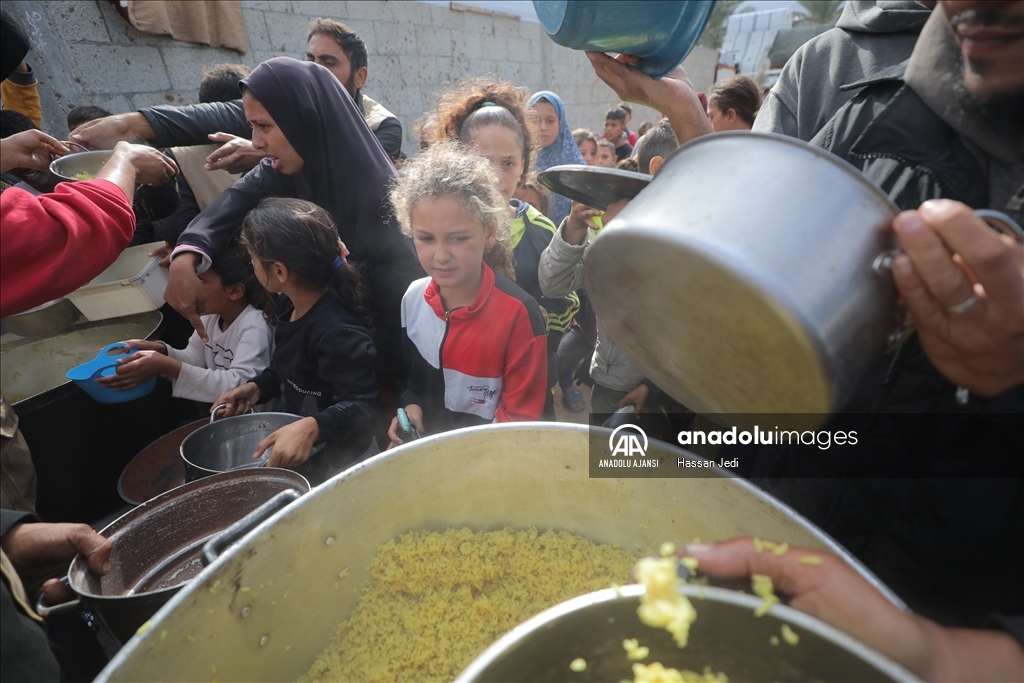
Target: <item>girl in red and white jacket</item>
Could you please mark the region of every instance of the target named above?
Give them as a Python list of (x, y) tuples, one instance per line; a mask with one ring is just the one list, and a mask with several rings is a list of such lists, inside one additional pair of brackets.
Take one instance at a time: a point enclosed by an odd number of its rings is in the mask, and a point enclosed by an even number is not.
[[(409, 377), (398, 405), (404, 406), (419, 433), (434, 433), (486, 423), (539, 420), (547, 392), (547, 355), (546, 324), (537, 302), (514, 283), (507, 204), (488, 159), (467, 152), (456, 142), (438, 142), (406, 164), (391, 192), (391, 201), (404, 232), (412, 237), (420, 263), (429, 276), (411, 283), (402, 301), (402, 332)], [(396, 417), (388, 432), (393, 445), (402, 443)]]

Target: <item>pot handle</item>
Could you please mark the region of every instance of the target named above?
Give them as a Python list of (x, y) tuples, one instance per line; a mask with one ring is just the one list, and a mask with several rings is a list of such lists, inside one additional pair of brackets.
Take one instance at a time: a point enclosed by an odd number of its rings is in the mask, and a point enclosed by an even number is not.
[(201, 560), (204, 567), (212, 563), (229, 547), (235, 543), (272, 515), (298, 499), (302, 494), (294, 488), (280, 492), (261, 506), (213, 537), (204, 545)]
[[(82, 608), (81, 601), (77, 599), (62, 603), (50, 605), (44, 595), (40, 594), (35, 606), (35, 610), (38, 615), (44, 619), (48, 619), (58, 617), (67, 614), (80, 612)], [(69, 587), (69, 580), (67, 576), (63, 576), (60, 582)]]
[[(211, 411), (211, 415), (209, 423), (212, 424), (215, 420), (218, 413), (223, 409), (228, 407), (228, 404), (219, 404)], [(249, 414), (255, 413), (255, 411), (250, 407)]]

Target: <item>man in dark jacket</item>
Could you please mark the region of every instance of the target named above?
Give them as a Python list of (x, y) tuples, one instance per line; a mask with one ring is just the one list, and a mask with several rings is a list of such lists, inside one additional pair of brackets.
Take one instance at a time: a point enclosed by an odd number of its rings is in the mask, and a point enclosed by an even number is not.
[(913, 49), (919, 34), (935, 4), (934, 0), (919, 3), (915, 0), (849, 0), (845, 5), (836, 26), (802, 45), (785, 64), (778, 81), (765, 99), (754, 121), (753, 131), (778, 133), (809, 141), (855, 93), (840, 87), (877, 75), (906, 62)]
[[(110, 149), (116, 141), (142, 139), (160, 148), (209, 144), (210, 140), (226, 144), (208, 157), (209, 170), (223, 169), (231, 173), (244, 173), (257, 165), (263, 156), (250, 145), (251, 129), (245, 117), (240, 98), (230, 102), (201, 104), (178, 107), (164, 105), (109, 117), (88, 123), (72, 132), (72, 140), (94, 149)], [(402, 131), (400, 120), (378, 103), (362, 94), (368, 75), (366, 46), (360, 37), (348, 27), (334, 20), (320, 18), (311, 22), (306, 54), (307, 60), (319, 63), (331, 71), (354, 99), (366, 122), (389, 157), (394, 161), (401, 151)]]
[[(108, 572), (111, 543), (84, 524), (42, 524), (30, 513), (5, 510), (0, 510), (0, 560), (2, 564), (2, 580), (0, 586), (0, 678), (5, 681), (62, 681), (60, 665), (50, 648), (41, 617), (35, 612), (23, 581), (34, 583), (65, 571), (68, 563), (78, 553), (85, 555), (90, 569), (100, 575)], [(41, 591), (51, 603), (70, 599), (74, 595), (56, 579), (49, 578), (42, 586)]]

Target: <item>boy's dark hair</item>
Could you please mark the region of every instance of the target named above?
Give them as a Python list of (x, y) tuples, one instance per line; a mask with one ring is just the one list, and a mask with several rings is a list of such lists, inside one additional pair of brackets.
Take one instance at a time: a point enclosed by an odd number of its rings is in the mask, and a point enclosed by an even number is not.
[(616, 107), (609, 110), (606, 114), (605, 119), (620, 120), (624, 122), (626, 118), (626, 114), (624, 110), (618, 107)]
[(656, 156), (666, 158), (678, 148), (678, 141), (667, 119), (663, 119), (653, 126), (638, 143), (635, 155), (640, 173), (650, 173), (650, 160)]
[(6, 138), (15, 134), (36, 128), (32, 121), (25, 115), (17, 111), (9, 109), (2, 109), (0, 112), (0, 138)]
[(639, 172), (639, 168), (636, 159), (631, 157), (617, 161), (615, 168), (628, 171)]
[(632, 113), (632, 108), (628, 103), (624, 102), (620, 102), (617, 107), (627, 112), (631, 117)]
[(651, 129), (653, 124), (649, 121), (643, 121), (639, 126), (637, 131), (638, 135), (642, 136)]
[(275, 261), (284, 264), (298, 279), (315, 288), (325, 287), (337, 296), (346, 307), (358, 317), (368, 329), (373, 325), (362, 280), (354, 266), (346, 260), (335, 269), (335, 260), (340, 257), (340, 239), (330, 214), (326, 210), (311, 202), (299, 199), (282, 197), (269, 197), (264, 199), (242, 220), (240, 244), (268, 266)]
[(242, 64), (219, 64), (204, 70), (198, 93), (200, 103), (227, 102), (239, 99), (241, 95), (239, 81), (249, 75), (250, 71), (249, 67)]
[(112, 113), (101, 107), (90, 105), (76, 106), (67, 113), (67, 122), (69, 130), (73, 131), (78, 127), (91, 121), (107, 117), (112, 115)]
[(358, 34), (341, 22), (328, 18), (316, 18), (310, 24), (310, 28), (307, 38), (307, 43), (315, 35), (320, 34), (330, 36), (341, 48), (349, 60), (353, 74), (360, 68), (368, 66), (367, 50), (365, 44)]
[(761, 92), (755, 81), (746, 75), (738, 74), (716, 82), (708, 95), (709, 104), (713, 103), (724, 115), (731, 109), (748, 125), (753, 125), (755, 115), (761, 104)]
[(219, 277), (223, 286), (227, 287), (236, 284), (242, 284), (245, 289), (245, 300), (255, 308), (263, 311), (268, 323), (272, 323), (272, 314), (271, 298), (257, 279), (250, 260), (245, 248), (235, 240), (213, 261), (210, 267)]
[(539, 181), (536, 173), (529, 173), (526, 177), (520, 184), (521, 188), (532, 190), (537, 193), (539, 201), (537, 206), (534, 207), (542, 214), (547, 216), (550, 203), (550, 191), (544, 186)]

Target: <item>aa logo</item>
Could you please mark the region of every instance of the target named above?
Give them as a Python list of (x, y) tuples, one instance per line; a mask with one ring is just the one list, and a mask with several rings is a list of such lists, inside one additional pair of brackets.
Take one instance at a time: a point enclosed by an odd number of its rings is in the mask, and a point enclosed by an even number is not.
[(612, 432), (609, 438), (609, 448), (613, 457), (619, 455), (628, 457), (637, 456), (641, 457), (645, 456), (648, 445), (648, 438), (644, 431), (638, 426), (630, 424), (625, 424), (618, 427)]

